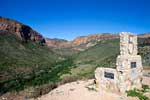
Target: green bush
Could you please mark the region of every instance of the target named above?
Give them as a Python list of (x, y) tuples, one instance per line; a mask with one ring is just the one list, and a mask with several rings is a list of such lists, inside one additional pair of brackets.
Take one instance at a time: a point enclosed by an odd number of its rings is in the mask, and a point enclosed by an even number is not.
[(34, 87), (30, 87), (24, 90), (25, 92), (26, 98), (36, 98), (42, 95), (46, 94), (52, 90), (53, 89), (57, 87), (57, 84), (53, 83), (49, 83), (47, 84), (46, 84)]
[(136, 97), (137, 97), (141, 100), (150, 100), (150, 98), (146, 97), (143, 93), (142, 91), (135, 89), (127, 91), (127, 96)]
[(150, 86), (146, 85), (142, 85), (142, 90), (141, 90), (143, 93), (148, 92), (150, 92)]

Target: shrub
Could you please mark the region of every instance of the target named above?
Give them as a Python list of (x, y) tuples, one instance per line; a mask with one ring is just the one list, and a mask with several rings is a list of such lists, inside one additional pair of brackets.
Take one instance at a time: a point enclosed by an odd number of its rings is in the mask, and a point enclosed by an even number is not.
[(135, 90), (131, 90), (127, 91), (127, 96), (136, 97), (137, 97), (141, 100), (149, 100), (149, 98), (144, 95), (140, 90), (134, 89)]
[(150, 86), (146, 85), (142, 85), (142, 90), (140, 91), (144, 92), (148, 92), (150, 90)]
[(60, 85), (63, 84), (75, 81), (77, 80), (77, 77), (73, 76), (66, 76), (61, 80)]
[(29, 88), (25, 90), (26, 96), (26, 98), (36, 98), (40, 96), (48, 93), (55, 88), (57, 88), (57, 84), (53, 83), (48, 83), (50, 84), (45, 84), (40, 86), (32, 87)]

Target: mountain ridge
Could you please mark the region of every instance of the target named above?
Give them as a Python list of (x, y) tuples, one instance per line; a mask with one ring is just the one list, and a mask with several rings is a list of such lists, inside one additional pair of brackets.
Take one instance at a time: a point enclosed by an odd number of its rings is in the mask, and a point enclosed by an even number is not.
[[(61, 47), (64, 48), (62, 47), (66, 48), (64, 47), (77, 46), (83, 44), (85, 44), (91, 42), (95, 42), (93, 41), (98, 42), (103, 40), (110, 39), (119, 38), (119, 35), (115, 34), (107, 33), (103, 34), (93, 34), (86, 36), (80, 36), (71, 41), (67, 41), (60, 43), (62, 42), (58, 42), (61, 44), (58, 44), (58, 47)], [(48, 44), (46, 45), (53, 47), (53, 43), (51, 43), (51, 40), (47, 40)], [(54, 38), (53, 42), (55, 40)]]
[[(85, 36), (81, 36), (77, 37), (74, 39), (70, 41), (69, 41), (62, 39), (55, 38), (51, 39), (47, 39), (47, 43), (48, 41), (47, 45), (53, 47), (54, 44), (50, 42), (52, 41), (55, 42), (57, 42), (59, 41), (60, 44), (57, 43), (56, 46), (57, 44), (59, 48), (60, 45), (60, 47), (64, 47), (75, 46), (87, 43), (88, 42), (95, 41), (100, 42), (98, 41), (106, 40), (110, 39), (119, 38), (119, 34), (107, 33), (101, 33), (97, 34), (92, 34)], [(149, 38), (150, 37), (150, 33), (148, 32), (149, 33), (138, 34), (138, 37), (141, 38)]]
[[(95, 46), (98, 42), (106, 40), (110, 40), (119, 38), (119, 34), (104, 33), (104, 34), (102, 33), (100, 34), (92, 34), (85, 36), (80, 36), (71, 41), (62, 41), (62, 39), (50, 39), (48, 40), (46, 39), (47, 46), (56, 53), (57, 53), (64, 56), (69, 56), (76, 53), (83, 51), (86, 51), (84, 50), (91, 48), (89, 47)], [(149, 41), (150, 35), (150, 33), (145, 33), (143, 34), (138, 34), (138, 38), (142, 38), (146, 40), (142, 41), (146, 43), (144, 44), (148, 43), (146, 44), (150, 44), (150, 39)]]
[(0, 16), (0, 30), (3, 31), (10, 32), (17, 36), (18, 37), (22, 39), (22, 41), (27, 42), (29, 40), (31, 40), (42, 44), (43, 43), (44, 45), (45, 41), (45, 40), (43, 36), (39, 33), (32, 29), (31, 27), (19, 22), (18, 21), (7, 18)]

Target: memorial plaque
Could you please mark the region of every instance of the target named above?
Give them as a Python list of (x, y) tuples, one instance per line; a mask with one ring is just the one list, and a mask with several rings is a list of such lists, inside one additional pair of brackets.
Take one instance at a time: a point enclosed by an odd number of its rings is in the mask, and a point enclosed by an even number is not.
[(114, 73), (106, 72), (104, 73), (104, 77), (112, 79), (114, 79)]
[(131, 62), (131, 68), (136, 68), (136, 62)]

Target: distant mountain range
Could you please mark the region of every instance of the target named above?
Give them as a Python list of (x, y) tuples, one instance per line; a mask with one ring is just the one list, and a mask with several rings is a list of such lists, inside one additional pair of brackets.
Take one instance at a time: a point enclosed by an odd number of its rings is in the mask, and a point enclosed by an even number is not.
[[(63, 55), (71, 55), (78, 52), (83, 51), (91, 47), (96, 45), (98, 43), (102, 41), (107, 40), (115, 39), (119, 38), (119, 34), (103, 33), (99, 34), (93, 34), (86, 36), (82, 36), (78, 37), (71, 41), (64, 40), (60, 39), (46, 39), (46, 43), (49, 48), (55, 52)], [(138, 38), (143, 38), (147, 39), (150, 38), (150, 33), (146, 33), (144, 34), (140, 34), (139, 33)], [(149, 41), (148, 39), (147, 43)]]
[[(86, 36), (82, 36), (78, 37), (71, 41), (69, 41), (62, 39), (54, 39), (56, 38), (52, 39), (48, 39), (47, 37), (47, 40), (46, 38), (47, 46), (54, 48), (60, 48), (75, 47), (81, 45), (86, 45), (84, 46), (89, 47), (91, 46), (87, 44), (92, 42), (95, 43), (105, 40), (107, 40), (119, 38), (119, 34), (104, 33), (100, 33), (98, 34), (93, 34)], [(150, 33), (146, 33), (144, 34), (139, 34), (138, 37), (141, 38), (148, 38), (150, 37)]]

